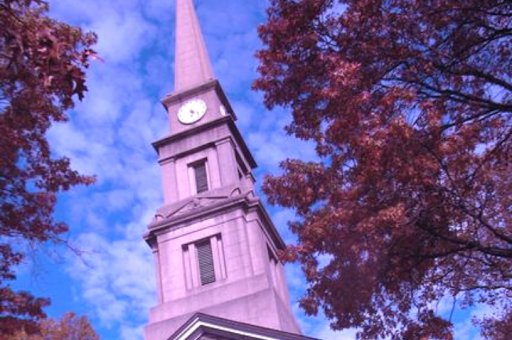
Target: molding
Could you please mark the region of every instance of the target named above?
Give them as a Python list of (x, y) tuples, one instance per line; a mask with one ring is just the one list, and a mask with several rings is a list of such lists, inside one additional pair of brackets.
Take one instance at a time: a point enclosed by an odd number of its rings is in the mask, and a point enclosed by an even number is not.
[[(229, 333), (234, 334), (240, 335), (244, 337), (250, 337), (250, 339), (267, 340), (279, 340), (279, 339), (272, 337), (263, 336), (252, 333), (246, 332), (231, 328), (221, 326), (211, 323), (201, 321), (197, 321), (192, 324), (190, 328), (186, 330), (183, 334), (179, 334), (177, 338), (168, 338), (171, 340), (190, 340), (196, 338), (190, 338), (191, 335), (202, 327), (206, 327), (212, 329), (224, 331)], [(204, 334), (200, 334), (200, 336)]]
[(205, 123), (194, 126), (186, 130), (173, 134), (171, 134), (156, 141), (152, 143), (152, 144), (157, 153), (159, 148), (175, 141), (184, 139), (191, 136), (196, 135), (201, 132), (224, 124), (224, 123), (233, 122), (233, 118), (229, 116), (225, 116), (213, 120), (207, 121)]
[(221, 318), (201, 313), (196, 313), (190, 318), (173, 334), (167, 340), (193, 340), (200, 339), (201, 336), (210, 334), (212, 335), (227, 336), (231, 339), (262, 340), (319, 340), (314, 338), (282, 331)]
[(169, 106), (176, 102), (185, 100), (200, 93), (205, 92), (213, 88), (220, 100), (225, 106), (227, 110), (232, 116), (234, 120), (237, 120), (237, 117), (220, 83), (217, 79), (214, 79), (202, 84), (194, 87), (177, 92), (168, 94), (161, 99), (161, 102), (167, 112), (169, 110)]
[(165, 96), (160, 100), (165, 109), (168, 110), (168, 107), (174, 103), (179, 101), (184, 100), (201, 92), (203, 92), (216, 87), (216, 86), (220, 86), (218, 80), (214, 79), (202, 84), (198, 86), (194, 86), (191, 88), (187, 89), (177, 92), (171, 93)]
[[(259, 217), (263, 228), (267, 230), (269, 239), (272, 239), (278, 249), (284, 250), (286, 245), (266, 211), (260, 199), (251, 191), (232, 197), (227, 197), (223, 195), (212, 195), (212, 199), (219, 201), (206, 206), (198, 205), (181, 214), (176, 214), (199, 197), (192, 198), (174, 205), (161, 208), (157, 213), (160, 219), (155, 219), (148, 227), (148, 231), (144, 234), (144, 238), (148, 244), (154, 243), (155, 239), (158, 235), (169, 231), (186, 227), (191, 223), (198, 220), (213, 216), (216, 212), (225, 213), (238, 208), (246, 212), (254, 211)], [(234, 192), (237, 190), (232, 190), (229, 192)]]
[[(160, 154), (159, 149), (174, 142), (188, 138), (192, 138), (196, 135), (200, 133), (223, 125), (227, 125), (232, 136), (227, 135), (219, 139), (221, 140), (227, 137), (231, 137), (237, 142), (234, 144), (239, 146), (242, 153), (245, 157), (251, 168), (256, 168), (257, 164), (235, 123), (235, 122), (231, 116), (225, 116), (204, 123), (183, 131), (168, 136), (151, 143), (159, 156)], [(183, 154), (185, 154), (204, 147), (218, 141), (218, 140), (214, 140), (202, 145), (197, 146), (194, 150), (189, 150), (183, 151), (178, 154), (174, 154), (168, 157), (170, 158), (175, 158)], [(166, 161), (164, 159), (160, 161)]]

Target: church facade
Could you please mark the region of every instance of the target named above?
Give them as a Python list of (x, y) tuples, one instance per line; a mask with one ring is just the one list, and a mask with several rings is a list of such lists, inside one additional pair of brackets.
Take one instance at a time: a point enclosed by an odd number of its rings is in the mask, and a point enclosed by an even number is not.
[(150, 340), (175, 339), (312, 339), (302, 335), (291, 310), (284, 269), (276, 254), (286, 247), (254, 189), (255, 181), (252, 171), (257, 165), (236, 125), (236, 116), (220, 84), (214, 76), (192, 0), (176, 0), (175, 91), (161, 100), (169, 116), (170, 135), (153, 143), (162, 172), (164, 199), (163, 206), (158, 210), (144, 237), (154, 255), (157, 278), (157, 305), (150, 310), (149, 323), (145, 329), (145, 339)]

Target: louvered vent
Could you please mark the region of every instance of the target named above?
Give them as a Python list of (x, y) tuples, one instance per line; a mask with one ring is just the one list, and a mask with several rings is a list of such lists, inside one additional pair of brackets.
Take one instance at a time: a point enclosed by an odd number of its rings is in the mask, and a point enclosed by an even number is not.
[(196, 183), (197, 193), (201, 193), (207, 191), (208, 189), (208, 185), (206, 169), (206, 162), (201, 163), (194, 166), (195, 177)]
[(201, 284), (204, 285), (215, 282), (215, 274), (214, 267), (212, 250), (210, 240), (207, 240), (196, 244), (197, 254), (200, 274)]

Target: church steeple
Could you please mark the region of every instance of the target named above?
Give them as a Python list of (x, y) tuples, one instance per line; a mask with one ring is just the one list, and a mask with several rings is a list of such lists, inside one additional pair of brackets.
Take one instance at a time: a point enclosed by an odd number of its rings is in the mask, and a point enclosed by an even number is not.
[[(248, 332), (235, 330), (236, 338), (243, 334), (246, 339), (303, 339), (290, 307), (283, 265), (276, 255), (286, 247), (255, 191), (253, 170), (257, 165), (236, 124), (236, 116), (220, 84), (214, 78), (192, 0), (177, 0), (175, 91), (163, 98), (162, 102), (167, 111), (171, 130), (169, 135), (153, 143), (162, 171), (164, 203), (157, 211), (144, 238), (152, 250), (155, 260), (158, 303), (150, 312), (149, 323), (145, 330), (146, 340), (177, 339), (198, 339), (197, 334), (182, 330), (191, 319), (197, 325), (196, 312), (216, 319), (211, 322), (238, 322), (240, 327), (260, 328), (273, 336), (247, 337)], [(186, 335), (171, 335), (176, 332)]]
[(176, 41), (175, 45), (176, 49), (175, 60), (175, 92), (179, 92), (208, 82), (214, 79), (214, 76), (206, 48), (192, 0), (176, 0)]

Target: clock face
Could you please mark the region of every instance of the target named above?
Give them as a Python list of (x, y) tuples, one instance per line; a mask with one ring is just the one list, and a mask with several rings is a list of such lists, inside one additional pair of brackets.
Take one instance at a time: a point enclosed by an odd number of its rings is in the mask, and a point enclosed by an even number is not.
[(193, 99), (188, 101), (181, 106), (178, 111), (177, 116), (180, 122), (184, 124), (191, 124), (199, 120), (203, 117), (207, 110), (206, 104), (203, 100), (199, 99)]

